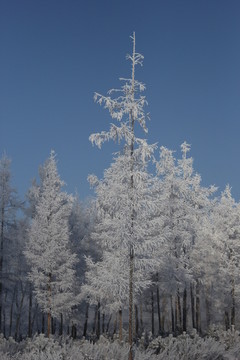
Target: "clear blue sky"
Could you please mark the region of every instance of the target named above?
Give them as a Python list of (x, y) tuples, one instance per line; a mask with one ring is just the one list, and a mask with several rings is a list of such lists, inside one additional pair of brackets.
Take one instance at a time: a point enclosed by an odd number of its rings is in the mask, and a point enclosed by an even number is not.
[(181, 143), (185, 140), (192, 145), (192, 154), (196, 171), (202, 175), (204, 185), (216, 184), (222, 191), (227, 183), (231, 184), (235, 198), (240, 199), (240, 33), (240, 0), (32, 0), (0, 0), (0, 154), (5, 150), (12, 161), (13, 182), (22, 198), (31, 184), (31, 180), (37, 175), (39, 165), (43, 163), (53, 148), (57, 153), (60, 176), (67, 182), (67, 192), (78, 191), (82, 200), (90, 194), (87, 175), (92, 172), (101, 177), (104, 169), (110, 165), (112, 153), (118, 147), (108, 143), (100, 150), (90, 144), (88, 138), (91, 133), (108, 129), (111, 120), (107, 112), (93, 102), (94, 90), (104, 94), (111, 88), (119, 86), (118, 77), (130, 77), (130, 65), (125, 59), (125, 54), (131, 51), (130, 35), (135, 31), (137, 51), (145, 55), (144, 67), (137, 70), (136, 77), (147, 85), (146, 97), (149, 103), (148, 110), (151, 115), (148, 138), (150, 143), (154, 142), (178, 150)]

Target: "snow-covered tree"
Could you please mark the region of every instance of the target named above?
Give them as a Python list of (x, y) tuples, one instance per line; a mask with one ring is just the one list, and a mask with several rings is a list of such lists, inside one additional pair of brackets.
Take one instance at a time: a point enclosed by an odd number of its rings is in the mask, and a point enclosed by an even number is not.
[[(90, 241), (90, 234), (93, 228), (95, 221), (95, 214), (94, 205), (92, 201), (85, 202), (81, 202), (77, 194), (74, 198), (73, 204), (69, 220), (70, 238), (70, 246), (73, 252), (77, 253), (78, 264), (76, 267), (76, 272), (75, 291), (77, 295), (81, 286), (85, 280), (86, 265), (85, 258), (86, 256), (90, 256), (94, 259), (98, 259), (98, 248), (94, 242)], [(81, 323), (83, 320), (83, 309), (85, 306), (85, 313), (84, 336), (86, 336), (87, 327), (88, 323), (89, 311), (89, 303), (85, 301), (85, 298), (82, 298), (82, 300), (77, 307), (75, 307), (71, 317), (72, 317), (73, 333), (75, 329), (75, 325)]]
[[(236, 202), (232, 196), (230, 187), (228, 184), (223, 192), (222, 192), (219, 200), (214, 207), (214, 210), (211, 215), (211, 219), (213, 227), (212, 236), (215, 253), (215, 257), (217, 257), (218, 263), (219, 282), (216, 284), (222, 294), (224, 294), (224, 298), (222, 298), (223, 306), (225, 310), (225, 315), (228, 319), (227, 321), (229, 325), (235, 326), (236, 322), (236, 309), (239, 304), (238, 298), (240, 293), (239, 271), (240, 261), (240, 206)], [(221, 310), (222, 314), (224, 313), (222, 308)]]
[(35, 295), (38, 302), (43, 311), (48, 314), (48, 336), (50, 333), (50, 325), (51, 317), (55, 317), (69, 313), (72, 307), (79, 302), (73, 292), (75, 271), (74, 267), (76, 263), (76, 255), (70, 251), (69, 238), (70, 234), (69, 229), (69, 218), (72, 206), (72, 197), (61, 190), (64, 183), (60, 178), (57, 170), (56, 159), (53, 150), (50, 156), (41, 169), (40, 173), (41, 183), (38, 189), (37, 199), (35, 213), (29, 233), (29, 238), (25, 252), (26, 257), (31, 269), (29, 277), (34, 286)]
[[(85, 285), (84, 290), (88, 289), (92, 298), (96, 302), (98, 298), (111, 310), (125, 309), (129, 300), (129, 245), (131, 230), (129, 223), (130, 194), (131, 190), (129, 177), (130, 163), (127, 154), (117, 156), (114, 162), (109, 169), (105, 170), (103, 180), (97, 180), (94, 176), (90, 177), (91, 181), (95, 183), (96, 199), (96, 205), (98, 212), (98, 221), (90, 237), (98, 243), (102, 250), (101, 262), (95, 263), (88, 259), (88, 270), (92, 269), (87, 274), (89, 285)], [(136, 176), (134, 184), (135, 209), (135, 216), (134, 220), (135, 234), (134, 241), (135, 253), (134, 272), (133, 276), (134, 282), (134, 293), (135, 299), (150, 283), (150, 277), (152, 273), (159, 265), (160, 260), (159, 255), (159, 246), (161, 243), (161, 238), (156, 231), (156, 225), (154, 222), (154, 216), (155, 206), (151, 194), (151, 189), (153, 185), (153, 179), (148, 173), (139, 159), (138, 164), (138, 171), (135, 167), (134, 175)]]
[[(123, 83), (121, 89), (114, 89), (109, 91), (109, 96), (103, 96), (97, 93), (95, 95), (95, 99), (100, 105), (103, 104), (117, 124), (111, 124), (109, 132), (103, 131), (97, 134), (90, 135), (90, 141), (100, 147), (105, 141), (112, 140), (118, 141), (125, 144), (125, 158), (128, 174), (124, 173), (127, 186), (126, 197), (127, 195), (127, 206), (122, 206), (120, 214), (126, 219), (117, 218), (113, 221), (120, 223), (122, 227), (122, 233), (121, 238), (116, 237), (116, 243), (120, 244), (128, 254), (128, 259), (129, 273), (128, 277), (129, 283), (129, 334), (130, 354), (129, 358), (132, 359), (133, 302), (134, 286), (134, 266), (137, 250), (142, 247), (136, 220), (137, 216), (139, 197), (136, 193), (136, 185), (138, 181), (139, 172), (137, 167), (139, 158), (145, 163), (147, 159), (151, 157), (155, 146), (147, 144), (146, 140), (136, 137), (135, 128), (138, 123), (147, 134), (146, 120), (149, 116), (145, 114), (144, 108), (146, 104), (145, 96), (141, 95), (142, 91), (145, 89), (145, 85), (135, 79), (135, 68), (138, 63), (142, 66), (143, 56), (135, 51), (135, 32), (132, 37), (133, 43), (133, 54), (126, 57), (131, 60), (132, 68), (132, 75), (130, 79), (120, 79)], [(116, 92), (116, 97), (113, 96)]]
[[(4, 286), (9, 283), (8, 263), (8, 259), (10, 252), (10, 244), (11, 238), (10, 233), (15, 222), (16, 212), (20, 207), (20, 203), (16, 197), (16, 191), (12, 188), (11, 183), (11, 171), (10, 169), (11, 161), (5, 153), (0, 160), (0, 331), (2, 331), (3, 323), (2, 325), (3, 309), (3, 296)], [(11, 249), (15, 248), (14, 247), (14, 243)]]
[[(187, 320), (187, 290), (193, 279), (194, 269), (194, 263), (191, 259), (193, 250), (198, 236), (199, 229), (201, 229), (200, 221), (206, 212), (206, 217), (209, 212), (210, 201), (209, 198), (215, 190), (215, 187), (205, 188), (201, 186), (201, 177), (193, 170), (193, 158), (186, 156), (191, 147), (185, 141), (181, 146), (182, 156), (178, 161), (174, 156), (172, 151), (164, 147), (160, 148), (160, 160), (156, 164), (157, 173), (159, 177), (159, 181), (156, 185), (156, 196), (158, 200), (158, 215), (161, 220), (162, 228), (159, 228), (159, 232), (163, 234), (166, 240), (166, 250), (165, 255), (166, 263), (162, 279), (162, 283), (167, 282), (167, 286), (165, 286), (171, 298), (172, 320), (172, 330), (182, 329), (186, 332)], [(172, 294), (176, 293), (175, 300), (175, 313), (173, 307)], [(180, 297), (181, 293), (183, 297), (183, 303), (181, 309)]]

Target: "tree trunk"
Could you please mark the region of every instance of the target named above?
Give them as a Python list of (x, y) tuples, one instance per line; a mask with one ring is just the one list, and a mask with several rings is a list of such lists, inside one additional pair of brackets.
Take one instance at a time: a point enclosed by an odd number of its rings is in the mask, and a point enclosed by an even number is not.
[(83, 332), (83, 336), (86, 338), (88, 324), (89, 308), (89, 303), (86, 304), (85, 320)]
[(38, 330), (38, 304), (36, 304), (32, 319), (31, 325), (32, 333), (33, 335), (34, 324), (36, 319), (36, 327), (39, 334), (41, 332), (39, 331)]
[(52, 313), (48, 312), (47, 317), (47, 334), (48, 338), (50, 338), (51, 330), (51, 314)]
[(153, 291), (151, 291), (151, 312), (152, 328), (152, 336), (154, 337), (155, 330), (154, 323), (154, 300)]
[(174, 316), (173, 301), (172, 295), (170, 296), (171, 312), (171, 317), (172, 333), (176, 332), (175, 331), (175, 325)]
[(77, 331), (76, 324), (72, 324), (71, 335), (73, 339), (76, 339), (77, 335)]
[(166, 299), (167, 298), (163, 297), (162, 305), (162, 309), (161, 324), (161, 329), (163, 334), (164, 334), (165, 328), (165, 321), (166, 305)]
[(140, 302), (140, 335), (142, 335), (144, 327), (143, 324), (143, 316), (142, 303), (142, 299)]
[(162, 333), (161, 322), (161, 318), (160, 305), (160, 301), (159, 288), (157, 284), (157, 292), (156, 290), (157, 296), (157, 304), (158, 320), (158, 334), (160, 335)]
[(209, 290), (207, 287), (207, 291), (205, 295), (205, 300), (206, 314), (206, 318), (207, 332), (209, 329), (211, 321), (210, 306), (210, 302), (208, 294)]
[(177, 305), (178, 309), (179, 325), (179, 331), (182, 332), (182, 315), (181, 304), (180, 293), (178, 288), (177, 293)]
[(195, 328), (195, 299), (193, 291), (193, 284), (190, 284), (190, 290), (191, 306), (192, 322), (192, 327)]
[(60, 320), (59, 331), (59, 336), (62, 336), (63, 334), (63, 315), (61, 312), (60, 316)]
[(51, 334), (54, 335), (55, 331), (54, 320), (52, 316), (51, 318)]
[(106, 330), (107, 335), (109, 332), (109, 328), (112, 317), (112, 314), (111, 314), (107, 323)]
[(46, 314), (42, 313), (42, 328), (41, 331), (43, 335), (45, 332), (45, 315)]
[(232, 288), (231, 289), (231, 297), (232, 301), (231, 310), (231, 326), (235, 326), (235, 281), (233, 276), (232, 275), (231, 284)]
[(200, 305), (200, 286), (199, 282), (197, 282), (196, 287), (196, 328), (198, 333), (201, 334), (201, 322)]
[(120, 309), (119, 312), (119, 339), (121, 343), (123, 339), (122, 334), (122, 309)]
[(3, 310), (3, 335), (5, 339), (6, 337), (6, 316), (5, 307)]
[(134, 258), (133, 249), (131, 246), (130, 251), (130, 263), (129, 282), (129, 360), (133, 360), (133, 354), (132, 350), (133, 344), (133, 276)]
[(175, 299), (175, 333), (178, 329), (178, 299), (176, 294)]
[(97, 323), (98, 309), (98, 305), (96, 305), (95, 307), (95, 311), (93, 325), (92, 331), (94, 333), (92, 334), (97, 333)]
[(183, 294), (183, 331), (186, 332), (187, 330), (187, 290), (185, 286)]
[(116, 313), (114, 324), (113, 330), (113, 334), (116, 334), (117, 332), (117, 326), (118, 320), (118, 316)]
[[(6, 339), (6, 306), (3, 305), (3, 335)], [(7, 293), (8, 293), (6, 289), (5, 291), (5, 295), (3, 304), (6, 304), (7, 302)]]
[[(129, 360), (133, 360), (133, 349), (132, 351), (133, 343), (133, 290), (134, 292), (133, 285), (134, 261), (134, 250), (132, 241), (134, 233), (134, 196), (133, 198), (134, 191), (134, 180), (133, 176), (134, 164), (134, 144), (135, 140), (134, 127), (135, 121), (133, 109), (131, 108), (129, 113), (130, 117), (131, 127), (131, 143), (130, 147), (131, 163), (131, 178), (130, 176), (131, 184), (131, 206), (130, 210), (131, 230), (130, 250), (129, 257), (130, 262), (129, 283)], [(134, 103), (135, 89), (135, 55), (136, 57), (135, 48), (135, 31), (133, 34), (133, 43), (132, 66), (131, 90), (131, 97), (132, 103)]]
[(49, 273), (48, 278), (48, 315), (47, 320), (48, 318), (47, 325), (47, 334), (48, 338), (50, 337), (51, 329), (51, 273)]
[(31, 338), (32, 336), (32, 287), (30, 283), (29, 290), (29, 302), (28, 319), (28, 337)]
[(102, 334), (106, 333), (105, 332), (105, 314), (103, 311), (102, 316)]
[(98, 340), (100, 337), (100, 303), (98, 300), (97, 311), (97, 326), (96, 333)]
[(135, 305), (135, 330), (136, 338), (140, 337), (139, 336), (139, 326), (138, 311), (138, 307), (139, 306)]
[(20, 322), (21, 318), (22, 310), (25, 294), (25, 293), (22, 288), (22, 294), (20, 304), (18, 310), (18, 312), (16, 320), (15, 338), (15, 340), (17, 340), (19, 335)]
[(13, 336), (12, 335), (12, 328), (13, 312), (14, 302), (16, 287), (15, 285), (14, 290), (11, 303), (10, 311), (10, 315), (9, 330), (9, 337)]
[(228, 311), (225, 311), (224, 319), (225, 321), (225, 328), (227, 332), (230, 328), (230, 324), (229, 315)]

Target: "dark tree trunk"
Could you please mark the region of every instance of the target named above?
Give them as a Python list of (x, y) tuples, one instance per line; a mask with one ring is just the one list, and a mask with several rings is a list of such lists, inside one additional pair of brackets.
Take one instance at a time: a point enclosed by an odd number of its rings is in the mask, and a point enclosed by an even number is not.
[(197, 281), (196, 288), (196, 328), (198, 333), (201, 334), (201, 322), (200, 305), (200, 286), (198, 282)]
[(52, 313), (48, 312), (47, 317), (47, 333), (48, 339), (50, 337), (51, 331), (51, 314)]
[(102, 316), (102, 334), (106, 333), (105, 332), (105, 314), (103, 311)]
[(18, 311), (17, 317), (16, 320), (15, 337), (15, 340), (17, 340), (19, 335), (20, 322), (21, 318), (22, 310), (24, 299), (24, 295), (25, 295), (23, 291), (22, 294), (20, 304)]
[(120, 309), (119, 312), (119, 339), (122, 343), (123, 338), (122, 335), (122, 309)]
[(118, 315), (116, 314), (114, 323), (113, 334), (116, 334), (117, 332), (117, 327), (118, 319)]
[(183, 294), (183, 331), (186, 332), (187, 330), (187, 290), (185, 286)]
[(179, 331), (182, 332), (182, 315), (181, 304), (180, 293), (178, 288), (177, 293), (177, 305), (178, 309), (179, 325)]
[(144, 327), (143, 324), (143, 314), (142, 305), (142, 301), (140, 301), (140, 334), (142, 335)]
[(60, 316), (60, 320), (59, 331), (59, 336), (62, 336), (63, 334), (63, 316), (61, 312)]
[(100, 302), (98, 302), (97, 307), (97, 326), (96, 333), (98, 340), (100, 337), (100, 316), (101, 318), (100, 309)]
[(55, 324), (56, 326), (55, 320), (52, 316), (51, 318), (51, 334), (54, 335), (55, 333)]
[(230, 328), (230, 324), (229, 315), (228, 311), (225, 311), (224, 319), (225, 321), (225, 328), (227, 332)]
[(138, 308), (136, 304), (135, 307), (135, 330), (136, 338), (140, 337), (139, 336), (139, 325), (138, 312)]
[(175, 332), (177, 331), (178, 327), (178, 299), (176, 294), (175, 299)]
[(172, 295), (170, 296), (171, 310), (171, 319), (172, 329), (172, 333), (176, 332), (175, 331), (175, 326), (174, 315), (173, 302)]
[(51, 290), (51, 278), (52, 276), (50, 272), (48, 275), (48, 308), (49, 306), (47, 321), (47, 334), (48, 338), (50, 337), (51, 329), (51, 295), (52, 297)]
[(210, 306), (210, 302), (208, 294), (208, 290), (207, 293), (205, 295), (205, 300), (206, 314), (206, 318), (207, 330), (209, 330), (210, 325), (211, 321)]
[(158, 320), (158, 334), (160, 335), (162, 333), (161, 322), (160, 302), (159, 288), (157, 284), (157, 304)]
[(83, 333), (83, 335), (86, 339), (87, 331), (88, 324), (89, 308), (89, 303), (87, 303), (86, 306), (85, 319)]
[(72, 324), (71, 335), (73, 339), (76, 339), (77, 335), (77, 331), (76, 324)]
[(33, 334), (34, 324), (36, 319), (36, 324), (37, 332), (40, 333), (40, 332), (38, 328), (38, 303), (35, 307), (34, 313), (32, 319), (31, 327), (32, 331), (32, 335)]
[(13, 316), (13, 312), (14, 302), (15, 296), (16, 286), (15, 286), (12, 299), (11, 303), (10, 312), (10, 316), (9, 331), (9, 337), (13, 336), (12, 335), (12, 330)]
[(235, 282), (233, 277), (232, 276), (231, 284), (232, 288), (231, 289), (231, 297), (232, 301), (231, 312), (231, 326), (235, 326)]
[(154, 298), (153, 291), (151, 291), (151, 312), (152, 328), (152, 336), (154, 337), (155, 330), (154, 323)]
[(133, 278), (134, 258), (134, 254), (132, 246), (130, 249), (130, 260), (129, 279), (129, 348), (130, 346), (129, 353), (129, 360), (133, 360), (133, 353), (132, 349), (133, 345)]
[(195, 299), (194, 295), (193, 284), (190, 284), (190, 290), (191, 306), (192, 322), (192, 326), (194, 329), (196, 325), (195, 324)]
[(109, 328), (112, 317), (112, 314), (111, 314), (107, 323), (106, 330), (107, 335), (109, 332)]
[(5, 308), (3, 308), (3, 335), (5, 339), (6, 337), (6, 315)]
[(42, 313), (42, 328), (41, 331), (43, 335), (45, 332), (45, 315), (46, 314)]
[(94, 318), (92, 332), (94, 333), (92, 334), (97, 333), (97, 323), (98, 309), (98, 305), (96, 305), (95, 308)]
[(28, 318), (28, 337), (31, 338), (32, 336), (32, 287), (30, 283), (29, 290), (29, 301)]

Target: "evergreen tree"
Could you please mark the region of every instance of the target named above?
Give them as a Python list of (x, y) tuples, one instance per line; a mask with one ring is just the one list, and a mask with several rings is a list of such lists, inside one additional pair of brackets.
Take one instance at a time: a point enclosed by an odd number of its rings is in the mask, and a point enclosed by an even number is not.
[[(201, 177), (193, 170), (193, 159), (186, 156), (191, 147), (185, 141), (181, 146), (182, 152), (182, 156), (178, 161), (173, 155), (173, 151), (161, 146), (160, 153), (160, 160), (156, 163), (157, 173), (159, 177), (159, 182), (157, 183), (156, 196), (158, 200), (158, 206), (159, 226), (159, 232), (166, 238), (165, 257), (166, 262), (165, 266), (162, 270), (164, 275), (161, 277), (165, 285), (165, 290), (170, 296), (171, 302), (173, 305), (173, 295), (175, 298), (175, 309), (171, 305), (172, 330), (177, 331), (182, 330), (186, 331), (187, 321), (187, 290), (195, 275), (195, 281), (198, 282), (199, 275), (198, 270), (202, 267), (200, 262), (195, 263), (194, 248), (199, 245), (200, 232), (204, 223), (204, 219), (209, 216), (210, 202), (210, 197), (216, 189), (213, 187), (207, 188), (201, 187)], [(183, 295), (183, 308), (181, 308), (180, 296)], [(205, 231), (209, 231), (209, 226)]]
[(9, 272), (8, 259), (10, 255), (10, 247), (13, 249), (14, 245), (10, 246), (11, 238), (10, 234), (12, 231), (15, 223), (17, 210), (20, 208), (20, 203), (16, 197), (16, 191), (12, 188), (11, 183), (11, 173), (10, 169), (11, 161), (5, 153), (0, 160), (0, 331), (3, 331), (3, 326), (5, 329), (5, 325), (3, 323), (3, 308), (4, 304), (3, 297), (4, 287), (7, 287), (9, 284)]
[[(122, 310), (126, 308), (129, 300), (129, 290), (128, 286), (129, 278), (129, 245), (131, 230), (129, 223), (129, 212), (131, 187), (129, 178), (130, 164), (127, 153), (122, 154), (124, 155), (119, 155), (109, 169), (105, 170), (103, 180), (98, 180), (93, 176), (90, 177), (92, 183), (95, 183), (96, 199), (96, 205), (98, 212), (98, 220), (90, 237), (100, 246), (102, 252), (101, 259), (97, 264), (90, 259), (87, 259), (88, 268), (87, 277), (87, 283), (82, 289), (88, 293), (92, 301), (96, 302), (100, 299), (102, 304), (109, 308), (112, 311)], [(160, 254), (159, 247), (161, 243), (161, 236), (157, 233), (154, 215), (156, 208), (151, 192), (154, 180), (148, 172), (139, 158), (134, 169), (134, 192), (135, 216), (134, 220), (135, 236), (133, 240), (135, 252), (134, 271), (133, 277), (134, 281), (134, 299), (136, 302), (138, 296), (144, 289), (150, 285), (151, 274), (155, 271), (160, 261)]]
[(34, 286), (34, 291), (38, 302), (43, 311), (48, 314), (48, 337), (50, 334), (50, 329), (51, 317), (55, 317), (69, 313), (74, 305), (78, 302), (73, 291), (76, 259), (76, 255), (70, 251), (69, 240), (70, 233), (68, 223), (72, 205), (72, 197), (61, 191), (61, 189), (64, 183), (58, 175), (56, 161), (53, 150), (49, 158), (41, 169), (41, 183), (38, 189), (36, 208), (29, 233), (29, 240), (25, 252), (26, 257), (31, 269), (29, 277)]
[[(143, 56), (135, 51), (135, 32), (132, 37), (133, 43), (133, 53), (126, 58), (130, 59), (132, 66), (132, 74), (131, 79), (119, 79), (124, 82), (120, 90), (109, 90), (109, 96), (103, 96), (97, 93), (95, 95), (95, 99), (100, 105), (104, 103), (104, 107), (109, 111), (111, 118), (117, 121), (117, 125), (111, 124), (109, 132), (103, 131), (97, 134), (90, 135), (90, 141), (100, 147), (102, 143), (111, 139), (119, 142), (123, 141), (127, 149), (126, 151), (127, 155), (126, 159), (128, 163), (128, 206), (125, 210), (125, 215), (128, 220), (125, 230), (125, 237), (124, 242), (126, 246), (125, 250), (128, 254), (129, 264), (129, 273), (128, 277), (129, 283), (129, 342), (130, 346), (129, 359), (132, 360), (133, 318), (133, 297), (135, 284), (134, 283), (134, 262), (136, 250), (139, 245), (139, 233), (136, 224), (136, 220), (139, 197), (135, 194), (135, 185), (138, 180), (136, 168), (139, 157), (145, 162), (147, 158), (151, 157), (155, 146), (151, 146), (147, 144), (146, 140), (136, 137), (135, 128), (138, 123), (147, 134), (146, 120), (149, 116), (145, 114), (144, 108), (146, 101), (145, 97), (140, 93), (145, 89), (145, 85), (135, 79), (135, 68), (138, 63), (142, 66)], [(113, 94), (115, 93), (120, 96), (114, 97)]]

